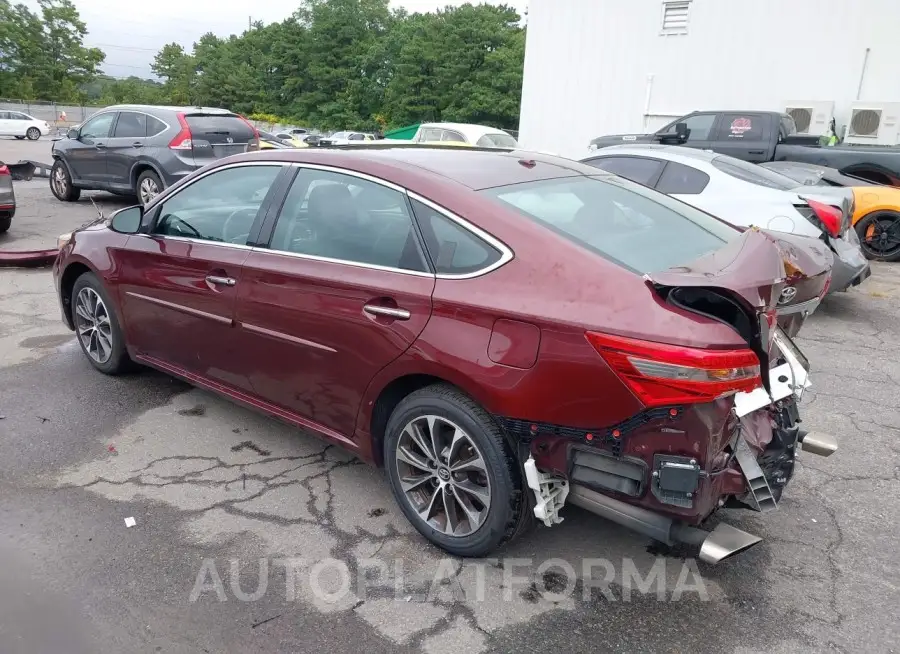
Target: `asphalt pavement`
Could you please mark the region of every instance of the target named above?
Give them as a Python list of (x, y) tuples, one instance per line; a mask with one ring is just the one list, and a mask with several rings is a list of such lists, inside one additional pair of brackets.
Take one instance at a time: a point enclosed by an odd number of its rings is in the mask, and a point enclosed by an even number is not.
[[(900, 456), (900, 267), (884, 263), (862, 287), (829, 298), (805, 326), (798, 342), (812, 362), (813, 387), (802, 406), (805, 428), (834, 433), (841, 449), (827, 460), (806, 454), (777, 511), (765, 515), (726, 510), (724, 520), (765, 538), (760, 545), (713, 568), (693, 560), (687, 551), (662, 549), (638, 535), (569, 506), (562, 525), (538, 529), (486, 561), (456, 559), (428, 545), (408, 524), (390, 496), (383, 474), (312, 437), (151, 371), (110, 379), (92, 370), (61, 321), (47, 270), (0, 270), (0, 651), (4, 654), (115, 652), (418, 652), (459, 654), (489, 652), (890, 652), (898, 650), (900, 591), (897, 539)], [(35, 214), (57, 212), (57, 200), (34, 191)]]

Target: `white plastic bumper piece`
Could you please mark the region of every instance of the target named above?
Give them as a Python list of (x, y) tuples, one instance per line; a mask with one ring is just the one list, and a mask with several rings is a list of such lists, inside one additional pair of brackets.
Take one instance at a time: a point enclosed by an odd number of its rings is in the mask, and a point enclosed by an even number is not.
[(771, 397), (761, 386), (750, 392), (740, 392), (735, 395), (735, 409), (737, 416), (741, 417), (793, 394), (799, 399), (805, 389), (811, 387), (808, 370), (804, 366), (799, 357), (795, 354), (789, 341), (782, 337), (780, 332), (776, 332), (775, 341), (787, 362), (771, 370), (769, 375), (771, 391)]
[(535, 494), (536, 502), (534, 509), (534, 515), (548, 527), (562, 522), (563, 518), (558, 515), (564, 504), (569, 492), (569, 483), (564, 479), (539, 472), (533, 457), (529, 456), (528, 460), (523, 464), (527, 483)]

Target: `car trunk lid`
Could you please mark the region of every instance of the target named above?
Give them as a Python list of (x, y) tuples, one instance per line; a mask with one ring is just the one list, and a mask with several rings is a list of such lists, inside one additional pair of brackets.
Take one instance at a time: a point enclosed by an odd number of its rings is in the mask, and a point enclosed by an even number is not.
[(669, 304), (688, 311), (716, 319), (732, 326), (744, 339), (760, 359), (763, 384), (768, 391), (769, 351), (771, 347), (779, 301), (785, 288), (790, 285), (796, 288), (802, 283), (803, 293), (819, 299), (827, 290), (833, 258), (830, 251), (816, 240), (790, 234), (751, 228), (719, 249), (703, 256), (688, 264), (645, 275), (646, 282)]
[(255, 128), (239, 115), (231, 113), (217, 113), (198, 111), (184, 113), (184, 120), (190, 132), (193, 158), (200, 165), (232, 155), (243, 153), (258, 147), (258, 137)]

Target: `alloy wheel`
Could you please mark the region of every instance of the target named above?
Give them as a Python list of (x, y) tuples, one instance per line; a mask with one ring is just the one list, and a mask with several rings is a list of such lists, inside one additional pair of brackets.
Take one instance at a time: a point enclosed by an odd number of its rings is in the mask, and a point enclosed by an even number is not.
[(76, 298), (74, 315), (76, 331), (86, 353), (97, 363), (104, 364), (109, 360), (113, 352), (113, 339), (109, 313), (102, 299), (96, 291), (88, 286), (80, 290)]
[(445, 418), (433, 415), (425, 415), (411, 420), (401, 432), (395, 452), (399, 482), (406, 500), (421, 520), (429, 526), (448, 536), (461, 537), (472, 534), (485, 523), (491, 502), (491, 486), (484, 457), (472, 438), (460, 427)]
[(145, 205), (151, 201), (159, 192), (159, 187), (153, 179), (149, 177), (145, 177), (141, 182), (139, 188), (139, 197), (142, 205)]
[(26, 135), (29, 140), (38, 140), (40, 137), (40, 131), (36, 127), (32, 127), (27, 130)]
[(51, 182), (53, 188), (57, 195), (61, 197), (65, 196), (68, 190), (68, 181), (66, 172), (60, 163), (53, 172)]
[(867, 226), (864, 236), (861, 240), (864, 250), (878, 257), (892, 257), (900, 252), (900, 218), (894, 217), (883, 217), (875, 220)]

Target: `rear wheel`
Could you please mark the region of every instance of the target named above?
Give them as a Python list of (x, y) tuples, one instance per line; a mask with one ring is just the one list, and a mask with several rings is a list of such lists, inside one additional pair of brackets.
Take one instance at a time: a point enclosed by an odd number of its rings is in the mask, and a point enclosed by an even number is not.
[(145, 170), (137, 177), (135, 192), (141, 205), (145, 206), (163, 190), (163, 185), (158, 175), (153, 170)]
[(8, 215), (0, 217), (0, 234), (4, 233), (9, 230), (10, 226), (11, 226), (12, 216)]
[(894, 262), (900, 260), (900, 213), (892, 211), (878, 211), (863, 217), (855, 226), (863, 252), (868, 259), (878, 261)]
[(41, 133), (39, 129), (35, 127), (30, 127), (26, 132), (26, 137), (30, 140), (34, 141), (40, 139)]
[(84, 273), (76, 280), (72, 292), (71, 307), (73, 322), (81, 349), (91, 364), (98, 370), (109, 375), (116, 375), (126, 371), (130, 366), (130, 360), (126, 350), (124, 336), (114, 306), (98, 278), (92, 273)]
[(451, 386), (437, 384), (416, 391), (400, 402), (389, 419), (384, 446), (384, 460), (393, 493), (404, 514), (421, 534), (434, 544), (455, 555), (476, 557), (486, 555), (514, 537), (531, 523), (522, 475), (513, 452), (494, 420), (473, 400)]
[(51, 191), (58, 200), (70, 202), (77, 201), (80, 196), (80, 189), (74, 187), (71, 176), (66, 165), (60, 160), (56, 160), (51, 168), (50, 181)]

